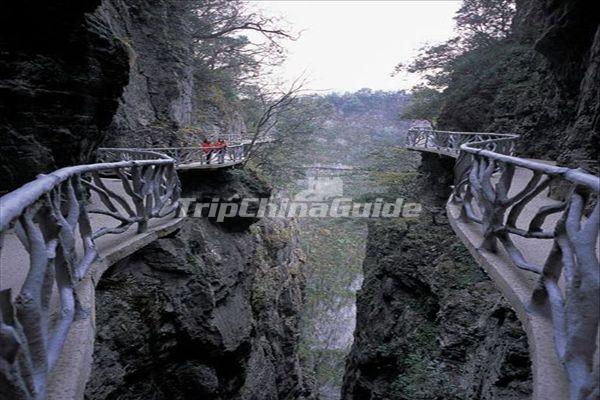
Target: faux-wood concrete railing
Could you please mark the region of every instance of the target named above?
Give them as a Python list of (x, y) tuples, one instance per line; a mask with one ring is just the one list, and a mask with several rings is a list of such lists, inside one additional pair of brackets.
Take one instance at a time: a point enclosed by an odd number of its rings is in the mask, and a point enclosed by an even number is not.
[[(146, 232), (150, 220), (178, 214), (181, 189), (176, 169), (194, 169), (223, 168), (245, 162), (251, 142), (228, 145), (225, 149), (211, 147), (211, 156), (200, 147), (146, 148), (102, 148), (97, 152), (100, 163), (68, 167), (45, 175), (0, 198), (2, 210), (0, 221), (0, 256), (2, 256), (2, 241), (9, 232), (17, 236), (29, 257), (26, 276), (10, 279), (0, 277), (0, 344), (0, 397), (15, 399), (46, 399), (49, 378), (61, 355), (65, 342), (77, 315), (81, 314), (81, 302), (77, 297), (78, 288), (87, 295), (91, 284), (90, 268), (99, 256), (96, 246), (96, 239), (108, 235), (122, 235), (136, 224), (138, 234)], [(150, 236), (136, 238), (123, 249), (115, 244), (115, 254), (109, 252), (113, 259), (145, 243)], [(93, 231), (90, 215), (106, 217), (117, 225), (99, 227)], [(99, 199), (97, 208), (90, 208), (90, 194)], [(173, 228), (173, 224), (154, 227), (159, 233)], [(9, 265), (0, 267), (1, 274), (12, 274)], [(272, 141), (267, 138), (254, 142), (258, 144)], [(80, 386), (80, 382), (69, 382), (70, 386)], [(79, 394), (80, 388), (67, 390)], [(13, 285), (5, 284), (9, 279)]]
[(134, 159), (139, 159), (139, 155), (145, 153), (161, 154), (174, 159), (177, 169), (187, 169), (191, 170), (198, 169), (215, 169), (227, 167), (240, 164), (248, 160), (250, 148), (254, 145), (259, 145), (274, 142), (273, 138), (266, 136), (254, 141), (250, 140), (241, 141), (237, 143), (229, 144), (224, 148), (214, 147), (202, 148), (201, 146), (175, 147), (131, 148), (99, 148), (97, 151), (98, 158), (104, 162), (110, 162)]
[[(146, 151), (138, 151), (129, 153), (143, 159), (67, 167), (45, 175), (0, 198), (2, 212), (0, 220), (0, 245), (7, 234), (16, 235), (28, 254), (28, 270), (17, 295), (13, 296), (11, 288), (0, 291), (0, 397), (10, 399), (45, 399), (49, 377), (60, 356), (70, 329), (78, 315), (85, 317), (85, 310), (81, 310), (77, 292), (78, 285), (90, 274), (90, 268), (98, 256), (96, 240), (106, 235), (123, 233), (135, 225), (139, 234), (146, 231), (150, 220), (178, 215), (180, 188), (174, 160), (164, 155)], [(92, 215), (108, 216), (116, 225), (93, 228), (90, 221)], [(3, 281), (9, 279), (11, 265), (2, 265)], [(90, 194), (99, 199), (97, 208), (89, 208)], [(116, 177), (108, 186), (105, 174)]]
[(224, 167), (243, 163), (247, 157), (247, 149), (250, 145), (245, 143), (229, 145), (224, 148), (213, 147), (203, 148), (198, 146), (194, 147), (168, 147), (146, 148), (100, 148), (97, 152), (99, 158), (103, 161), (111, 161), (135, 159), (140, 152), (155, 152), (163, 154), (173, 159), (178, 169), (203, 169)]
[[(568, 392), (571, 399), (597, 399), (599, 395), (598, 381), (599, 365), (598, 334), (600, 315), (600, 269), (598, 261), (598, 236), (600, 217), (598, 197), (600, 190), (600, 178), (582, 170), (555, 166), (548, 163), (511, 156), (518, 135), (508, 134), (451, 132), (426, 130), (411, 130), (407, 138), (407, 147), (417, 150), (437, 153), (457, 158), (455, 166), (455, 183), (449, 204), (457, 205), (459, 212), (457, 219), (462, 223), (479, 225), (480, 251), (498, 254), (500, 244), (513, 267), (538, 275), (537, 284), (533, 286), (527, 304), (521, 304), (527, 312), (538, 313), (549, 310), (556, 353), (565, 370), (568, 381)], [(551, 249), (541, 262), (534, 262), (522, 248), (535, 248), (540, 241), (552, 241)], [(560, 187), (561, 200), (536, 204), (537, 199), (548, 194), (550, 187)], [(526, 244), (517, 247), (516, 240)], [(522, 219), (527, 208), (529, 215)], [(514, 178), (518, 170), (519, 179)]]

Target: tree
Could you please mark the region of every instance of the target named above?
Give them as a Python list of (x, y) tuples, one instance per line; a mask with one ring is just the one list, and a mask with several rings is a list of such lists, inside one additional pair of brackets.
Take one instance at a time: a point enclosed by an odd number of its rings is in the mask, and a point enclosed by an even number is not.
[(442, 88), (447, 85), (452, 69), (453, 64), (460, 56), (466, 52), (464, 45), (459, 37), (457, 37), (440, 44), (434, 45), (428, 45), (421, 48), (418, 54), (410, 64), (399, 63), (395, 68), (394, 75), (403, 71), (411, 73), (421, 74), (427, 86), (434, 88)]
[[(281, 27), (282, 21), (274, 17), (267, 17), (252, 9), (247, 2), (239, 0), (204, 0), (192, 2), (194, 18), (191, 27), (198, 69), (205, 74), (204, 79), (235, 84), (239, 84), (256, 78), (264, 71), (266, 66), (277, 66), (283, 61), (285, 54), (281, 41), (296, 39), (287, 30)], [(257, 33), (258, 38), (254, 34), (255, 41), (251, 40), (248, 34)]]
[(434, 89), (422, 86), (418, 86), (413, 89), (413, 94), (410, 102), (401, 115), (402, 118), (409, 119), (422, 119), (430, 121), (434, 126), (443, 104), (442, 93)]
[[(191, 11), (190, 28), (194, 53), (194, 75), (199, 101), (204, 101), (208, 98), (220, 108), (227, 109), (231, 104), (241, 102), (258, 104), (262, 102), (267, 110), (271, 104), (276, 109), (288, 102), (288, 96), (282, 96), (280, 104), (276, 101), (281, 93), (268, 93), (268, 89), (258, 89), (265, 86), (273, 67), (278, 66), (285, 58), (285, 52), (281, 42), (295, 39), (279, 18), (266, 16), (257, 11), (251, 3), (243, 0), (182, 0), (188, 2)], [(273, 116), (266, 115), (267, 120), (257, 128), (263, 133)]]
[(411, 73), (417, 73), (422, 75), (426, 85), (432, 88), (442, 89), (447, 86), (451, 76), (463, 55), (472, 50), (498, 45), (511, 36), (512, 18), (515, 13), (515, 0), (463, 0), (463, 4), (454, 17), (459, 35), (443, 43), (421, 47), (419, 55), (409, 64), (399, 64), (395, 67), (394, 74), (404, 71)]
[(276, 126), (283, 111), (292, 105), (299, 94), (305, 90), (304, 88), (306, 81), (304, 77), (300, 76), (293, 81), (287, 89), (276, 88), (271, 91), (258, 87), (254, 87), (254, 95), (251, 104), (253, 106), (247, 108), (249, 119), (250, 132), (252, 136), (252, 140), (247, 151), (246, 163), (250, 157), (253, 149), (256, 142), (261, 136), (265, 136)]
[(512, 22), (515, 12), (515, 0), (463, 0), (463, 4), (456, 14), (455, 19), (461, 40), (465, 43), (467, 48), (474, 48), (495, 43), (510, 36), (512, 26)]
[(273, 17), (267, 17), (257, 12), (250, 9), (247, 2), (240, 0), (203, 0), (198, 2), (194, 2), (192, 8), (198, 16), (198, 19), (194, 25), (192, 35), (197, 40), (208, 40), (220, 38), (235, 32), (244, 31), (253, 31), (258, 32), (271, 41), (276, 41), (278, 37), (293, 38), (288, 32), (278, 27), (281, 21)]

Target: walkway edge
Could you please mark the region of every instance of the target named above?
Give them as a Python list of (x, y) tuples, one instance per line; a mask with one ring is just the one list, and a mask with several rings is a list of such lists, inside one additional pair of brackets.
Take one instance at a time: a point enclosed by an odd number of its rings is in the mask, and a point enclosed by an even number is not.
[(465, 245), (473, 257), (492, 279), (513, 308), (521, 322), (527, 334), (533, 374), (533, 400), (569, 399), (567, 379), (565, 371), (557, 356), (554, 343), (552, 323), (549, 318), (531, 312), (526, 309), (526, 305), (530, 303), (531, 288), (525, 283), (529, 280), (522, 275), (527, 273), (516, 269), (500, 255), (492, 253), (479, 249), (481, 235), (476, 225), (459, 221), (460, 208), (449, 200), (446, 206), (450, 224), (456, 234)]
[(168, 221), (144, 233), (136, 235), (105, 252), (102, 258), (97, 259), (91, 267), (91, 271), (77, 288), (77, 294), (82, 303), (82, 308), (90, 313), (86, 317), (75, 321), (70, 330), (61, 356), (51, 374), (48, 382), (47, 399), (52, 400), (78, 400), (84, 398), (85, 387), (91, 373), (95, 334), (95, 288), (105, 271), (115, 263), (127, 257), (154, 241), (170, 234), (180, 228), (183, 222), (183, 218), (177, 218)]

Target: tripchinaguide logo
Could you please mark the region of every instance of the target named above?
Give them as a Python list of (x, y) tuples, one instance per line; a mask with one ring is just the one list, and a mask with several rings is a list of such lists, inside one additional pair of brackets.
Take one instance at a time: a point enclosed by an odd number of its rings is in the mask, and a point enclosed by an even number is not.
[(209, 201), (199, 201), (193, 198), (182, 198), (182, 215), (190, 217), (206, 217), (214, 219), (218, 222), (222, 222), (229, 218), (261, 218), (265, 217), (280, 218), (418, 218), (422, 210), (421, 204), (406, 202), (402, 198), (398, 198), (393, 202), (384, 202), (383, 198), (377, 198), (373, 201), (367, 202), (356, 202), (350, 197), (344, 197), (343, 182), (340, 178), (320, 178), (308, 178), (307, 187), (292, 197), (284, 191), (268, 198), (243, 198), (235, 196), (228, 199), (214, 198)]

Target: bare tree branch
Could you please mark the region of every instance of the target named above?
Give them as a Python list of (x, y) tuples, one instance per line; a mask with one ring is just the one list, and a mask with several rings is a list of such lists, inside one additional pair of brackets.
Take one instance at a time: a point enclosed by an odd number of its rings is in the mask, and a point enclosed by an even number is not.
[(261, 93), (259, 96), (263, 106), (263, 110), (252, 127), (253, 134), (252, 139), (247, 151), (247, 157), (244, 165), (251, 156), (255, 144), (261, 135), (266, 134), (274, 128), (277, 123), (277, 119), (280, 114), (293, 103), (299, 94), (305, 90), (306, 78), (302, 74), (292, 82), (287, 90), (283, 91), (277, 96), (273, 97), (269, 94)]

